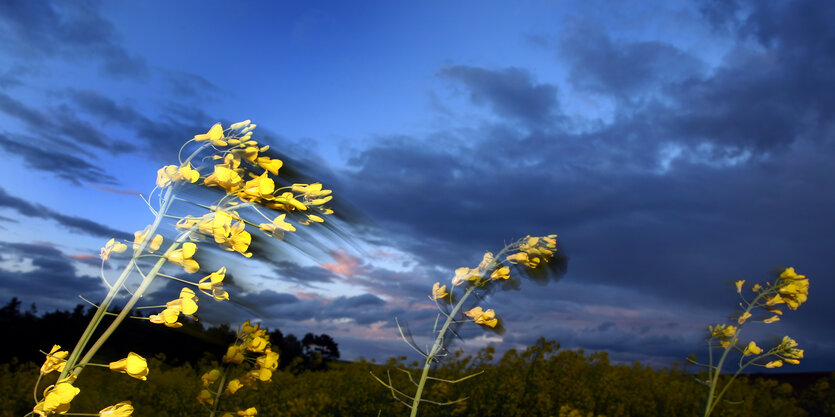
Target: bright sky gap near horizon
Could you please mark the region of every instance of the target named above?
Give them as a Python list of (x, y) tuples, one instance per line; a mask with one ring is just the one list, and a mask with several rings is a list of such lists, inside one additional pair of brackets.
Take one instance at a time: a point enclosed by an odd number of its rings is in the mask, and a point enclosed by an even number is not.
[[(556, 233), (569, 262), (566, 276), (545, 286), (524, 281), (518, 291), (496, 292), (485, 303), (503, 319), (508, 332), (497, 336), (471, 326), (458, 345), (470, 354), (491, 343), (500, 351), (531, 344), (541, 335), (566, 347), (608, 351), (612, 360), (668, 366), (691, 353), (705, 354), (706, 326), (727, 321), (737, 304), (734, 280), (769, 281), (780, 268), (790, 266), (810, 278), (809, 302), (772, 325), (750, 325), (743, 336), (767, 343), (788, 334), (807, 351), (801, 364), (780, 371), (834, 371), (835, 361), (833, 257), (835, 185), (835, 4), (826, 0), (757, 1), (417, 2), (132, 2), (0, 1), (0, 151), (3, 157), (0, 191), (0, 304), (16, 297), (44, 312), (76, 306), (79, 294), (94, 300), (101, 292), (98, 251), (111, 236), (132, 236), (152, 219), (139, 195), (152, 190), (158, 167), (172, 163), (181, 143), (215, 124), (253, 119), (256, 139), (299, 161), (369, 222), (351, 233), (355, 246), (333, 240), (320, 256), (298, 256), (254, 266), (243, 261), (230, 296), (257, 308), (265, 325), (298, 335), (327, 333), (335, 339), (344, 358), (382, 358), (411, 353), (399, 337), (393, 318), (408, 323), (419, 344), (428, 344), (435, 311), (428, 298), (433, 281), (448, 282), (457, 266), (475, 267), (484, 252), (523, 236)], [(201, 308), (200, 319), (212, 324), (229, 317), (249, 318), (246, 311), (218, 304)], [(174, 290), (159, 288), (163, 300)]]

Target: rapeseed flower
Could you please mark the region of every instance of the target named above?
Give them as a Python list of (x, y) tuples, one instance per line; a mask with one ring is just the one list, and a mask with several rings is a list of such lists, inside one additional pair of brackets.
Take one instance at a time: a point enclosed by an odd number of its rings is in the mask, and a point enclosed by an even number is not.
[(166, 255), (167, 259), (171, 262), (178, 265), (183, 266), (186, 272), (191, 273), (197, 272), (199, 269), (199, 264), (194, 260), (192, 258), (196, 251), (196, 245), (191, 242), (185, 242), (181, 248), (171, 252)]
[[(145, 240), (148, 236), (150, 232), (151, 227), (149, 224), (144, 230), (140, 231), (134, 232), (133, 250), (137, 250), (140, 246)], [(152, 252), (158, 250), (163, 242), (163, 238), (160, 234), (156, 234), (149, 244), (148, 247), (149, 251)]]
[(225, 390), (226, 392), (230, 394), (234, 394), (240, 389), (244, 386), (243, 385), (240, 381), (240, 380), (236, 378), (229, 381)]
[(150, 322), (156, 324), (163, 324), (168, 327), (173, 328), (177, 328), (182, 327), (182, 323), (179, 323), (178, 321), (181, 310), (178, 308), (165, 308), (160, 314), (156, 315), (150, 315), (149, 318)]
[(247, 408), (249, 409), (237, 411), (237, 415), (243, 417), (251, 417), (257, 415), (257, 409), (253, 407)]
[(210, 140), (216, 146), (222, 147), (227, 146), (227, 142), (223, 141), (224, 135), (223, 129), (221, 123), (216, 123), (207, 133), (203, 134), (195, 135), (193, 139), (198, 142), (203, 141)]
[(485, 311), (479, 306), (478, 306), (464, 313), (468, 317), (472, 318), (476, 322), (474, 323), (485, 325), (490, 327), (494, 327), (498, 324), (498, 320), (495, 316), (495, 313), (493, 309), (489, 309)]
[(128, 357), (117, 361), (109, 363), (109, 368), (114, 371), (124, 373), (134, 378), (145, 381), (149, 372), (146, 359), (139, 355), (133, 352), (129, 352)]
[(198, 283), (198, 289), (202, 291), (204, 294), (212, 296), (216, 300), (220, 301), (229, 299), (229, 294), (222, 287), (222, 281), (225, 279), (226, 267), (222, 267), (218, 271), (214, 272), (200, 280)]
[(434, 300), (439, 299), (441, 299), (448, 296), (448, 291), (447, 293), (446, 285), (441, 286), (439, 282), (437, 282), (433, 284), (432, 291), (432, 297), (430, 297)]
[(57, 383), (46, 388), (44, 392), (44, 400), (40, 402), (33, 408), (33, 412), (42, 417), (46, 417), (53, 414), (64, 414), (69, 410), (71, 402), (78, 394), (81, 390), (70, 383), (75, 378), (69, 377), (57, 382)]
[(111, 253), (121, 253), (125, 251), (127, 247), (124, 243), (116, 241), (114, 238), (111, 238), (101, 250), (100, 254), (101, 260), (107, 260), (110, 256)]
[(208, 387), (214, 383), (221, 375), (221, 371), (218, 369), (212, 369), (211, 371), (204, 373), (201, 377), (202, 382), (204, 387)]
[(502, 267), (498, 268), (491, 274), (491, 280), (505, 279), (509, 279), (510, 277), (509, 272), (510, 274), (510, 269), (507, 265)]
[(744, 356), (754, 355), (758, 355), (762, 353), (762, 349), (756, 345), (755, 341), (750, 341), (749, 343), (744, 350), (743, 353)]
[(40, 369), (40, 374), (47, 374), (53, 371), (63, 372), (66, 363), (66, 359), (69, 353), (68, 351), (59, 351), (61, 345), (54, 345), (51, 350), (46, 356), (46, 360)]
[(131, 401), (124, 401), (105, 408), (99, 411), (99, 417), (131, 417), (135, 407), (131, 406)]

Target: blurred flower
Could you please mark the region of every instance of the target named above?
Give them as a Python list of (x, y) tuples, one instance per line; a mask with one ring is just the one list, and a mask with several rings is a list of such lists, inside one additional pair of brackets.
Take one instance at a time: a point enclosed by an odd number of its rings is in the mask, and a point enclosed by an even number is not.
[(212, 393), (206, 389), (202, 389), (198, 395), (197, 400), (200, 403), (204, 405), (209, 406), (213, 405), (214, 401)]
[(764, 323), (769, 324), (780, 320), (780, 317), (777, 315), (775, 315), (767, 319), (763, 320)]
[(736, 289), (739, 294), (742, 290), (742, 287), (745, 282), (745, 280), (739, 280), (735, 282)]
[(756, 345), (755, 341), (750, 341), (749, 343), (744, 350), (743, 353), (744, 356), (754, 355), (758, 355), (762, 353), (762, 349)]
[(204, 387), (208, 387), (214, 383), (221, 375), (221, 371), (218, 369), (212, 369), (211, 371), (204, 373), (201, 377), (202, 382)]
[(504, 266), (497, 269), (491, 274), (491, 280), (505, 279), (509, 279), (509, 275), (510, 269), (508, 266)]
[(219, 123), (215, 123), (206, 134), (195, 135), (193, 139), (198, 142), (202, 141), (211, 140), (215, 146), (227, 146), (226, 142), (222, 140), (224, 136), (222, 125)]
[(116, 240), (112, 238), (106, 243), (105, 247), (101, 249), (100, 256), (102, 260), (107, 260), (111, 253), (121, 253), (125, 251), (127, 247), (124, 243), (115, 241)]
[[(214, 272), (200, 280), (198, 283), (198, 289), (207, 295), (211, 296), (216, 300), (220, 301), (229, 299), (228, 292), (224, 291), (222, 287), (222, 283), (225, 277), (226, 267), (222, 267), (218, 271)], [(211, 290), (211, 294), (207, 292)]]
[(452, 280), (452, 285), (457, 286), (466, 281), (472, 281), (478, 278), (477, 271), (476, 269), (471, 269), (467, 267), (463, 267), (455, 269), (455, 275)]
[(490, 327), (495, 327), (499, 320), (495, 317), (495, 313), (493, 309), (489, 309), (483, 312), (482, 307), (478, 306), (464, 313), (466, 316), (471, 318), (478, 324), (486, 325)]
[(738, 324), (744, 324), (746, 320), (752, 316), (752, 314), (751, 313), (746, 311), (737, 319)]
[(737, 330), (737, 327), (735, 326), (723, 324), (719, 324), (715, 326), (709, 326), (709, 330), (711, 333), (712, 337), (717, 338), (729, 338), (733, 337)]
[(780, 360), (776, 360), (774, 361), (769, 362), (764, 366), (767, 368), (774, 368), (781, 367), (783, 364), (784, 363)]
[(134, 409), (130, 401), (123, 401), (113, 405), (99, 411), (99, 417), (128, 417), (132, 416)]
[(433, 284), (432, 291), (432, 297), (431, 297), (433, 300), (438, 299), (440, 299), (448, 296), (448, 293), (446, 289), (446, 285), (441, 286), (439, 282), (437, 282)]
[(249, 417), (257, 415), (257, 410), (253, 407), (251, 407), (245, 410), (237, 411), (237, 415), (243, 417)]
[(243, 387), (243, 383), (242, 385), (239, 379), (233, 379), (229, 381), (225, 390), (230, 394), (235, 394), (239, 389)]

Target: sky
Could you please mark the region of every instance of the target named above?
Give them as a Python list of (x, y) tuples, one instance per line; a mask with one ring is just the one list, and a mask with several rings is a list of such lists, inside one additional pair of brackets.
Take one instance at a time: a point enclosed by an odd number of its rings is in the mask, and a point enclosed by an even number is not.
[[(407, 325), (418, 346), (427, 346), (436, 312), (428, 296), (435, 281), (449, 282), (457, 267), (475, 267), (484, 253), (526, 235), (558, 234), (563, 271), (545, 283), (522, 278), (517, 288), (493, 292), (480, 303), (496, 311), (506, 331), (489, 332), (475, 325), (463, 327), (454, 347), (473, 353), (490, 343), (500, 352), (529, 345), (540, 337), (555, 340), (565, 349), (605, 350), (614, 362), (670, 366), (692, 352), (704, 357), (707, 325), (726, 322), (738, 313), (734, 281), (762, 282), (789, 265), (811, 280), (809, 301), (776, 324), (747, 324), (742, 335), (763, 345), (790, 334), (807, 353), (801, 364), (781, 371), (835, 371), (833, 281), (835, 170), (835, 6), (824, 0), (773, 1), (401, 2), (91, 2), (14, 1), (0, 1), (0, 172), (6, 180), (0, 183), (0, 301), (16, 297), (46, 313), (104, 295), (98, 251), (110, 237), (126, 239), (153, 220), (140, 196), (153, 190), (157, 168), (174, 162), (179, 145), (219, 121), (225, 125), (250, 118), (257, 126), (254, 137), (287, 157), (286, 162), (334, 189), (336, 233), (321, 233), (315, 246), (293, 250), (294, 239), (277, 243), (252, 262), (220, 253), (214, 262), (229, 262), (231, 304), (201, 300), (199, 318), (209, 324), (254, 318), (287, 334), (325, 333), (335, 338), (344, 359), (385, 358), (412, 352), (400, 337), (394, 320)], [(155, 286), (147, 302), (173, 299), (177, 284)]]

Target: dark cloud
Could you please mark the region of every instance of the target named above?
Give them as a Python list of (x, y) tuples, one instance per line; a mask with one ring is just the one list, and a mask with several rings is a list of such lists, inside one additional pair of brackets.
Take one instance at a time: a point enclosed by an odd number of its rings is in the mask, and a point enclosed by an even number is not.
[(120, 36), (115, 27), (98, 13), (96, 6), (93, 2), (54, 3), (48, 2), (31, 2), (23, 0), (15, 0), (0, 3), (0, 39), (6, 51), (26, 60), (60, 57), (71, 62), (89, 60), (98, 61), (103, 72), (112, 76), (145, 77), (148, 73), (148, 68), (143, 58), (131, 54), (119, 44)]
[(536, 84), (531, 74), (524, 69), (511, 67), (500, 71), (495, 71), (482, 68), (467, 66), (452, 66), (443, 68), (438, 73), (439, 75), (463, 83), (470, 91), (470, 98), (473, 103), (480, 105), (489, 105), (495, 113), (527, 122), (539, 123), (548, 121), (553, 118), (559, 106), (557, 99), (557, 87), (549, 84)]
[(39, 141), (46, 146), (60, 148), (65, 148), (81, 151), (83, 146), (90, 146), (108, 151), (115, 154), (131, 151), (134, 147), (121, 141), (111, 139), (91, 123), (79, 118), (75, 110), (63, 104), (56, 106), (47, 114), (39, 110), (32, 109), (21, 102), (5, 94), (0, 93), (0, 110), (26, 124), (28, 133), (39, 136)]
[(207, 79), (199, 75), (182, 71), (167, 69), (162, 69), (163, 77), (168, 89), (173, 95), (184, 99), (205, 101), (218, 99), (222, 92), (219, 87)]
[(571, 66), (569, 79), (574, 87), (583, 91), (612, 95), (623, 101), (637, 101), (655, 92), (657, 87), (698, 76), (703, 70), (703, 66), (699, 60), (668, 43), (655, 41), (635, 42), (617, 42), (611, 39), (605, 30), (587, 25), (577, 25), (565, 33), (561, 43), (561, 59)]
[(101, 168), (88, 162), (81, 158), (59, 151), (53, 151), (32, 145), (28, 138), (19, 136), (22, 140), (15, 140), (5, 134), (0, 134), (0, 146), (8, 153), (22, 157), (26, 165), (32, 168), (52, 173), (73, 184), (80, 185), (85, 182), (114, 185), (118, 183), (115, 178), (108, 174)]
[(65, 308), (79, 303), (78, 295), (82, 295), (88, 298), (96, 298), (104, 295), (104, 288), (98, 278), (78, 274), (69, 259), (59, 250), (49, 246), (18, 243), (0, 242), (0, 249), (5, 254), (4, 261), (15, 259), (20, 261), (29, 260), (29, 265), (20, 270), (12, 270), (0, 268), (0, 290), (4, 298), (17, 297), (24, 300), (36, 300), (43, 311), (49, 311), (55, 308)]
[(53, 220), (62, 226), (70, 230), (94, 236), (122, 239), (129, 239), (132, 235), (86, 219), (62, 214), (47, 207), (37, 204), (33, 204), (7, 193), (4, 189), (0, 188), (0, 207), (5, 207), (13, 209), (22, 215), (26, 216)]

